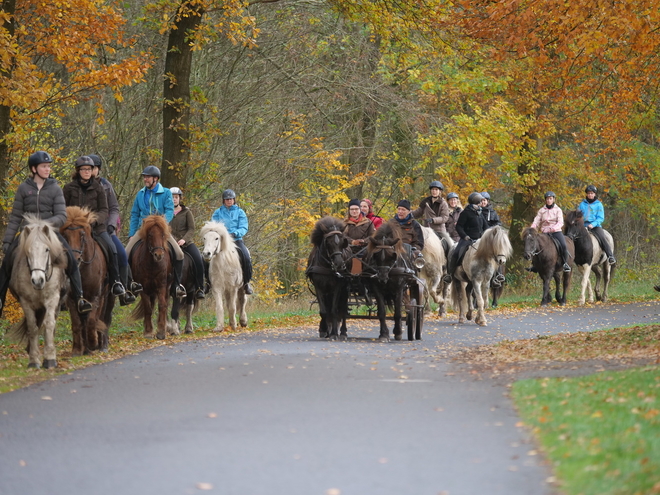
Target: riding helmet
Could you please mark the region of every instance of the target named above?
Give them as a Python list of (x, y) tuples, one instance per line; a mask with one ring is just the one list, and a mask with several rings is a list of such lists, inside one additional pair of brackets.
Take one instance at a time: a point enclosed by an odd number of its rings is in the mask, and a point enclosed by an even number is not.
[(230, 189), (225, 189), (222, 194), (222, 198), (223, 200), (230, 199), (236, 199), (236, 195), (234, 191)]
[(447, 200), (455, 198), (458, 199), (459, 197), (457, 193), (453, 192), (452, 192), (447, 195)]
[(490, 196), (488, 192), (484, 191), (480, 193), (483, 199), (490, 200)]
[(547, 192), (546, 192), (544, 197), (546, 198), (551, 197), (556, 198), (555, 192), (549, 191)]
[(482, 194), (477, 192), (472, 192), (468, 197), (468, 202), (469, 204), (478, 205), (484, 198)]
[(100, 169), (102, 168), (102, 162), (101, 157), (95, 154), (89, 154), (91, 155), (87, 155), (88, 157), (92, 159), (94, 166)]
[(597, 193), (597, 188), (593, 185), (588, 185), (585, 189), (585, 193), (591, 192), (596, 193)]
[(49, 154), (44, 151), (37, 151), (29, 156), (28, 161), (28, 166), (29, 168), (38, 166), (39, 164), (46, 163), (52, 163), (53, 161)]
[(76, 169), (77, 169), (83, 166), (88, 166), (93, 167), (94, 163), (92, 159), (88, 156), (80, 156), (80, 157), (76, 159), (75, 164), (74, 164)]
[(444, 190), (444, 186), (443, 185), (440, 181), (436, 180), (435, 180), (431, 182), (429, 186), (429, 189), (436, 188), (440, 189), (441, 191)]
[(177, 194), (175, 195), (183, 196), (183, 194), (180, 188), (176, 187), (171, 187), (170, 190), (172, 194), (173, 195)]
[(145, 168), (141, 174), (143, 176), (148, 176), (160, 178), (161, 176), (160, 170), (157, 166), (150, 165)]

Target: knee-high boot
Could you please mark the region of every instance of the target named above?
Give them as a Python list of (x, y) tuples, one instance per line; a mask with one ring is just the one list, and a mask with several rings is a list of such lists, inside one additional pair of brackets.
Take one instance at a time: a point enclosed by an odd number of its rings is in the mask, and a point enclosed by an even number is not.
[(186, 297), (187, 294), (185, 288), (181, 283), (182, 277), (183, 263), (183, 259), (179, 260), (172, 256), (173, 266), (173, 273), (174, 277), (173, 286), (173, 290), (172, 294), (174, 297), (181, 298)]

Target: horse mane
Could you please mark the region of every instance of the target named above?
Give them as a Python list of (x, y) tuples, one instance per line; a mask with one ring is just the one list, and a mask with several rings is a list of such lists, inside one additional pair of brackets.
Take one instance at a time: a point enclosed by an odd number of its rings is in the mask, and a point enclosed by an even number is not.
[(343, 220), (330, 216), (326, 216), (317, 221), (311, 233), (310, 238), (312, 244), (318, 247), (322, 245), (325, 235), (330, 232), (338, 231), (342, 234), (345, 228), (345, 223)]
[(582, 210), (576, 209), (578, 210), (573, 210), (569, 211), (566, 215), (566, 223), (580, 227), (584, 226), (584, 216)]
[(508, 237), (508, 232), (500, 226), (497, 226), (487, 229), (479, 240), (479, 245), (474, 257), (482, 259), (490, 258), (495, 255), (503, 255), (507, 258), (511, 257), (513, 253), (513, 248)]
[(431, 228), (427, 227), (421, 227), (424, 235), (424, 246), (423, 253), (427, 263), (432, 263), (438, 265), (443, 265), (445, 261), (444, 250), (442, 242)]
[(240, 260), (238, 252), (235, 246), (234, 240), (229, 233), (223, 222), (207, 221), (199, 232), (202, 239), (208, 232), (214, 232), (220, 236), (221, 240), (221, 249), (218, 255), (212, 261), (209, 268), (211, 279), (215, 281), (221, 281), (222, 285), (228, 287), (234, 287), (240, 285), (242, 280), (242, 273)]
[(143, 221), (140, 231), (142, 238), (146, 238), (146, 234), (150, 229), (155, 227), (161, 229), (168, 237), (171, 233), (170, 227), (166, 220), (164, 216), (160, 215), (151, 215), (146, 217)]
[(527, 237), (529, 235), (536, 236), (538, 235), (538, 231), (534, 228), (530, 227), (528, 227), (524, 229), (521, 235), (522, 240), (523, 239)]
[(67, 218), (64, 224), (61, 228), (61, 231), (71, 227), (82, 227), (84, 228), (94, 223), (97, 219), (97, 214), (86, 207), (82, 208), (77, 206), (70, 206), (66, 208)]
[(385, 222), (380, 226), (369, 240), (367, 251), (368, 254), (372, 254), (380, 246), (386, 245), (387, 246), (394, 246), (394, 251), (398, 254), (402, 254), (404, 251), (402, 239), (402, 230), (398, 224), (390, 221), (391, 222)]
[(64, 249), (56, 233), (56, 228), (51, 225), (48, 221), (43, 220), (32, 214), (24, 214), (25, 226), (23, 230), (28, 229), (29, 235), (20, 235), (18, 248), (20, 253), (26, 253), (32, 246), (36, 240), (40, 240), (48, 246), (53, 260), (57, 260), (63, 252)]

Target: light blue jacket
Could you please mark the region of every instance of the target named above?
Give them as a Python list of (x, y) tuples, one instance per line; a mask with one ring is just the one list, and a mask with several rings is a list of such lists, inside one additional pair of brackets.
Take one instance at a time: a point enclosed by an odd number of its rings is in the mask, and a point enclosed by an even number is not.
[(601, 201), (597, 199), (594, 202), (590, 203), (585, 199), (577, 207), (583, 212), (584, 222), (585, 226), (602, 227), (602, 223), (604, 222), (604, 209), (603, 205)]
[(235, 239), (241, 239), (248, 231), (248, 220), (246, 214), (241, 208), (234, 204), (228, 208), (224, 205), (217, 209), (212, 215), (211, 221), (222, 222), (225, 226), (229, 233), (233, 235)]
[(144, 219), (148, 216), (154, 214), (164, 215), (168, 223), (171, 221), (174, 215), (174, 206), (171, 191), (158, 183), (155, 189), (147, 193), (147, 188), (145, 187), (139, 190), (133, 204), (130, 222), (129, 237), (133, 236), (141, 226)]

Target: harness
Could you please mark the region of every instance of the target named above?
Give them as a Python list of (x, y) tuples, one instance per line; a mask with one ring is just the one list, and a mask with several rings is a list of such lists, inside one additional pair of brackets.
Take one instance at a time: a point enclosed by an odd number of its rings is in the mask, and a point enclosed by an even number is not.
[(32, 268), (30, 264), (29, 257), (26, 258), (27, 265), (29, 269), (31, 274), (35, 271), (43, 271), (44, 275), (47, 282), (51, 279), (53, 272), (53, 266), (51, 262), (51, 258), (50, 251), (48, 251), (48, 256), (45, 269), (39, 268)]

